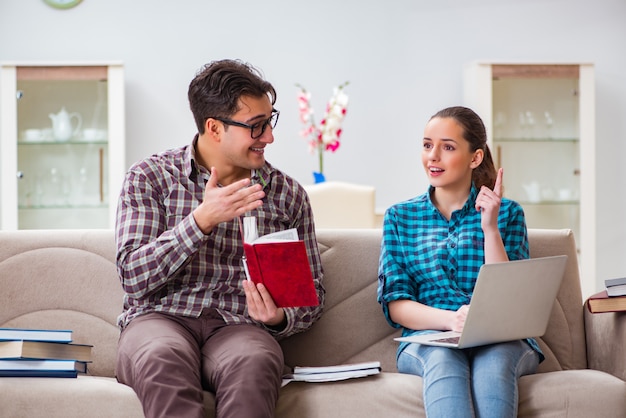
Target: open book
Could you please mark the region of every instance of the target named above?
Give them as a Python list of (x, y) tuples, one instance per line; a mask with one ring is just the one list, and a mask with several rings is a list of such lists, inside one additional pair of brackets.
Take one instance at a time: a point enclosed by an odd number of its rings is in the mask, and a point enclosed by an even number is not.
[(317, 306), (319, 303), (308, 258), (304, 241), (300, 240), (295, 228), (258, 237), (256, 217), (244, 217), (242, 234), (243, 238), (244, 256), (243, 262), (247, 278), (258, 284), (263, 283), (278, 307)]

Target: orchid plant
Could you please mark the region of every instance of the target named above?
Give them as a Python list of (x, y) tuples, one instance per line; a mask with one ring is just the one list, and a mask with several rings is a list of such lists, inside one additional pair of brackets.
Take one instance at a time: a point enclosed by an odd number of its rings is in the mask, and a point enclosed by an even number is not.
[(314, 118), (314, 111), (311, 105), (311, 94), (303, 86), (296, 84), (299, 89), (297, 98), (301, 123), (304, 125), (304, 129), (299, 134), (308, 141), (308, 149), (311, 154), (317, 152), (319, 161), (319, 173), (323, 178), (323, 172), (324, 152), (329, 151), (334, 152), (339, 148), (342, 131), (341, 125), (346, 114), (348, 102), (348, 98), (343, 89), (348, 85), (348, 81), (334, 88), (333, 94), (327, 104), (324, 116), (320, 123), (316, 124)]

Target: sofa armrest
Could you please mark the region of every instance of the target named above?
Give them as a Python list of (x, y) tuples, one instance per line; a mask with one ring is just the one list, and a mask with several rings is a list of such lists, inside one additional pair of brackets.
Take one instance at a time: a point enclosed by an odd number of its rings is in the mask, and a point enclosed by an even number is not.
[(626, 357), (624, 354), (626, 351), (626, 312), (591, 313), (585, 305), (584, 314), (586, 333), (587, 355), (588, 367), (592, 369), (604, 371), (626, 381)]

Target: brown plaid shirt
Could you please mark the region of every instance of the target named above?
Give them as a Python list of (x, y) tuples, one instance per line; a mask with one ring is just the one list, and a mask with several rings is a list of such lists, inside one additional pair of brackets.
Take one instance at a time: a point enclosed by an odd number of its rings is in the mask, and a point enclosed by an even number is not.
[[(116, 226), (117, 260), (118, 271), (125, 292), (124, 311), (118, 319), (119, 326), (124, 327), (135, 317), (144, 313), (157, 311), (175, 315), (197, 317), (207, 308), (216, 310), (228, 324), (257, 323), (247, 315), (245, 296), (241, 283), (245, 278), (242, 262), (243, 251), (242, 240), (237, 220), (221, 223), (206, 235), (201, 232), (191, 213), (202, 201), (206, 182), (210, 176), (209, 171), (195, 162), (194, 140), (191, 145), (166, 151), (134, 164), (127, 173), (118, 203)], [(273, 332), (279, 338), (307, 329), (321, 314), (325, 293), (322, 281), (323, 275), (309, 200), (300, 184), (266, 162), (265, 166), (253, 173), (251, 182), (263, 184), (266, 196), (261, 207), (246, 214), (257, 218), (259, 236), (294, 227), (306, 245), (320, 304), (316, 307), (285, 308), (288, 326), (279, 333)]]

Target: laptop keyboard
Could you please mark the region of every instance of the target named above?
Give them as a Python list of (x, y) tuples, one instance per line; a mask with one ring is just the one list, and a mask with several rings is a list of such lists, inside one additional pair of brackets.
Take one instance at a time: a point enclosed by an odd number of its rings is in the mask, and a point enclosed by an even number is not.
[(454, 336), (456, 337), (448, 337), (434, 340), (432, 340), (436, 342), (447, 343), (458, 344), (460, 337), (458, 336)]

